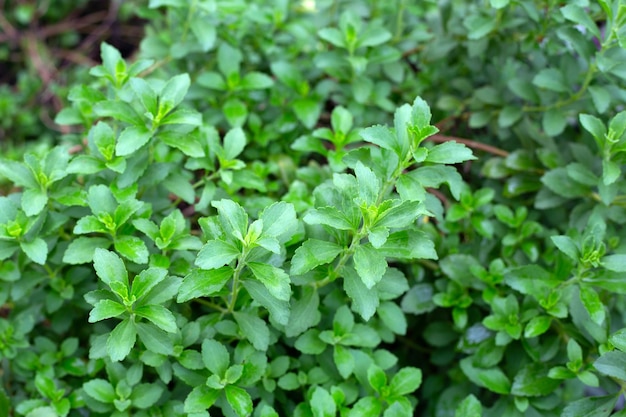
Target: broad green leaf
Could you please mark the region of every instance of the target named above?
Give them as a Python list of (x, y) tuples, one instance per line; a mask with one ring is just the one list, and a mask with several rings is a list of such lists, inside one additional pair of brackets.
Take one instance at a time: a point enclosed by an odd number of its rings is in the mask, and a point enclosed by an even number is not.
[(313, 391), (310, 402), (313, 417), (335, 417), (337, 412), (336, 405), (330, 393), (325, 389), (321, 387), (317, 386)]
[(269, 329), (265, 321), (256, 315), (240, 312), (234, 312), (233, 316), (239, 327), (243, 336), (251, 342), (255, 349), (262, 351), (266, 351), (268, 348), (270, 340), (270, 334)]
[(359, 399), (352, 407), (349, 413), (348, 412), (348, 417), (379, 417), (382, 410), (382, 406), (381, 401), (377, 398), (371, 396), (367, 396)]
[(324, 40), (332, 44), (337, 47), (342, 48), (346, 48), (347, 46), (343, 35), (339, 29), (330, 27), (332, 28), (323, 28), (318, 31), (318, 36)]
[(480, 401), (472, 394), (470, 394), (458, 405), (455, 411), (455, 417), (482, 417), (482, 405)]
[(287, 325), (290, 317), (290, 304), (286, 301), (275, 298), (263, 284), (256, 280), (251, 279), (243, 280), (243, 285), (254, 300), (269, 311), (270, 315), (270, 319), (281, 325)]
[(129, 82), (132, 89), (136, 95), (140, 100), (145, 110), (155, 117), (157, 114), (157, 94), (148, 83), (147, 81), (141, 78), (131, 78)]
[(561, 414), (561, 417), (609, 417), (612, 413), (619, 396), (613, 395), (598, 397), (589, 397), (576, 400), (566, 405)]
[[(319, 337), (320, 332), (316, 329), (310, 329), (299, 336), (294, 345), (296, 349), (303, 353), (313, 355), (319, 355), (326, 349), (327, 345)], [(338, 359), (336, 358), (337, 354), (337, 348), (334, 351), (334, 357), (336, 365), (341, 375), (344, 376), (344, 372), (347, 372), (348, 365), (347, 360), (343, 355)], [(347, 351), (340, 345), (335, 345), (335, 348), (342, 347), (344, 353)], [(352, 359), (352, 369), (354, 366), (354, 359)]]
[(246, 74), (243, 78), (240, 85), (241, 89), (247, 89), (251, 90), (264, 89), (272, 87), (274, 83), (271, 77), (263, 73), (253, 71)]
[(602, 374), (622, 380), (622, 381), (626, 381), (626, 353), (619, 351), (610, 351), (605, 353), (596, 360), (594, 367)]
[(493, 392), (505, 395), (509, 394), (511, 387), (511, 383), (507, 376), (497, 367), (487, 368), (487, 369), (475, 367), (472, 363), (473, 358), (468, 357), (460, 361), (461, 368), (465, 375), (475, 384), (479, 386), (484, 387)]
[[(600, 86), (589, 86), (588, 89), (595, 107), (599, 114), (605, 113), (608, 109), (611, 103), (611, 95), (607, 88)], [(582, 114), (579, 117), (587, 116)]]
[(310, 211), (304, 216), (304, 221), (309, 224), (323, 224), (339, 230), (355, 230), (359, 226), (353, 224), (344, 213), (338, 211), (336, 207), (321, 207)]
[(174, 315), (166, 308), (160, 305), (145, 305), (134, 309), (134, 312), (137, 316), (145, 318), (163, 330), (170, 333), (176, 333), (178, 329)]
[(101, 248), (96, 248), (93, 256), (94, 268), (99, 278), (110, 287), (118, 283), (127, 288), (129, 285), (127, 272), (124, 263), (119, 257), (119, 256), (112, 252)]
[(253, 403), (251, 398), (247, 391), (242, 388), (232, 385), (227, 385), (224, 389), (225, 395), (228, 402), (239, 417), (245, 417), (251, 415), (253, 408)]
[(536, 86), (547, 90), (564, 93), (570, 92), (571, 88), (570, 87), (565, 80), (563, 75), (558, 69), (552, 68), (546, 68), (548, 69), (543, 69), (536, 74), (532, 81), (532, 83)]
[[(179, 149), (189, 156), (198, 157), (204, 156), (204, 154), (201, 150), (201, 147), (194, 142), (189, 140), (189, 135), (182, 134), (174, 131), (170, 131), (169, 134), (163, 134), (166, 132), (160, 132), (158, 138), (169, 145)], [(163, 118), (159, 124), (160, 126), (181, 124), (195, 126), (200, 126), (202, 123), (202, 115), (194, 110), (181, 108), (173, 111)], [(176, 139), (184, 142), (179, 144)]]
[(400, 396), (410, 394), (419, 388), (422, 382), (422, 373), (420, 369), (413, 367), (402, 367), (392, 378), (389, 384), (389, 389), (392, 395)]
[(388, 301), (381, 303), (377, 310), (378, 315), (386, 326), (395, 333), (401, 335), (405, 335), (407, 331), (407, 326), (408, 326), (406, 318), (400, 307), (394, 302)]
[(357, 179), (359, 196), (360, 200), (369, 206), (376, 203), (380, 189), (380, 181), (373, 171), (358, 161), (354, 170)]
[(189, 22), (190, 28), (193, 33), (200, 44), (203, 52), (206, 52), (213, 48), (217, 37), (217, 30), (215, 26), (207, 23), (205, 15), (198, 13), (193, 16)]
[(276, 237), (279, 242), (283, 243), (289, 240), (296, 233), (298, 226), (298, 221), (296, 217), (296, 213), (293, 205), (285, 202), (276, 202), (263, 210), (259, 217), (263, 223), (263, 229), (262, 236)]
[(124, 129), (119, 136), (116, 147), (116, 156), (127, 156), (132, 154), (149, 142), (154, 133), (144, 126), (140, 125), (131, 126)]
[(385, 257), (372, 247), (368, 245), (359, 245), (356, 249), (353, 258), (355, 269), (365, 285), (369, 290), (378, 283), (383, 276), (388, 266)]
[[(90, 186), (88, 193), (87, 202), (92, 212), (96, 216), (107, 213), (113, 215), (118, 205), (118, 204), (109, 187), (101, 185)], [(85, 218), (79, 220), (79, 222)]]
[(392, 38), (392, 34), (387, 30), (380, 26), (370, 25), (367, 29), (360, 34), (358, 38), (357, 47), (368, 47), (380, 45), (386, 42)]
[(542, 120), (542, 126), (545, 133), (550, 136), (556, 136), (562, 133), (566, 126), (567, 120), (564, 113), (559, 109), (549, 109), (543, 113)]
[(379, 214), (374, 224), (379, 227), (381, 226), (385, 227), (400, 228), (406, 227), (415, 221), (420, 215), (424, 215), (428, 213), (422, 203), (415, 201), (402, 201)]
[[(184, 411), (187, 413), (206, 413), (206, 410), (212, 406), (221, 394), (221, 391), (209, 388), (205, 385), (201, 385), (195, 387), (188, 395), (184, 403)], [(199, 414), (204, 416), (207, 414)]]
[(296, 250), (291, 261), (291, 274), (296, 275), (301, 275), (320, 265), (328, 264), (334, 260), (344, 249), (340, 246), (331, 242), (314, 239), (308, 239)]
[[(239, 128), (244, 124), (248, 115), (248, 110), (246, 104), (242, 101), (238, 99), (233, 98), (226, 101), (222, 106), (222, 110), (226, 119), (230, 125), (234, 127)], [(244, 145), (245, 143), (245, 136), (243, 136), (243, 132), (241, 132), (244, 139)], [(233, 159), (232, 157), (227, 159)], [(228, 150), (226, 153), (228, 154)]]
[(155, 383), (151, 384), (146, 383), (142, 383), (134, 387), (130, 398), (134, 406), (140, 409), (146, 409), (153, 406), (161, 397), (164, 391), (163, 386)]
[(220, 220), (223, 226), (229, 227), (236, 238), (242, 240), (246, 235), (248, 227), (248, 216), (244, 209), (238, 204), (231, 200), (223, 199), (221, 200), (212, 202), (212, 206), (218, 209)]
[(182, 303), (197, 298), (208, 296), (221, 290), (233, 275), (233, 268), (226, 266), (217, 269), (205, 270), (195, 269), (185, 277), (178, 291), (177, 302)]
[(580, 299), (583, 305), (589, 314), (591, 318), (596, 324), (600, 325), (604, 322), (606, 315), (605, 311), (604, 306), (597, 292), (591, 286), (585, 285), (580, 285)]
[[(392, 150), (398, 154), (402, 151), (402, 147), (398, 143), (393, 131), (388, 128), (389, 127), (378, 125), (362, 129), (359, 134), (367, 142), (372, 143), (386, 149)], [(408, 150), (408, 143), (407, 148)]]
[(559, 236), (551, 236), (552, 242), (556, 245), (558, 249), (569, 257), (576, 262), (578, 261), (579, 257), (579, 253), (578, 248), (574, 241), (568, 236), (561, 235)]
[(89, 322), (92, 323), (114, 317), (116, 317), (126, 312), (126, 308), (118, 302), (108, 299), (104, 299), (99, 301), (94, 307), (91, 311), (89, 315)]
[(322, 109), (321, 105), (321, 101), (311, 97), (309, 98), (301, 98), (294, 100), (292, 105), (295, 113), (297, 117), (307, 129), (311, 129), (314, 127), (318, 120)]
[(125, 319), (114, 328), (109, 335), (106, 342), (106, 349), (111, 360), (115, 362), (123, 360), (128, 355), (135, 344), (137, 334), (134, 322), (130, 319)]
[(468, 38), (472, 40), (480, 39), (491, 33), (496, 27), (497, 22), (492, 16), (488, 16), (482, 15), (478, 13), (471, 14), (463, 20), (463, 24), (468, 31)]
[(48, 245), (41, 237), (37, 237), (30, 241), (20, 241), (20, 247), (24, 252), (32, 261), (41, 265), (45, 264), (48, 254)]
[(82, 264), (92, 262), (95, 251), (98, 248), (106, 249), (113, 243), (109, 240), (111, 239), (95, 237), (79, 237), (71, 241), (63, 256), (63, 262), (70, 264)]
[(150, 351), (160, 355), (174, 355), (174, 346), (167, 333), (150, 323), (144, 323), (140, 322), (135, 324), (138, 336), (140, 340), (146, 347)]
[(181, 102), (187, 93), (190, 85), (190, 78), (188, 74), (184, 73), (172, 77), (165, 85), (159, 96), (159, 109), (158, 113), (163, 116), (168, 113)]
[(605, 126), (603, 122), (598, 118), (594, 116), (587, 114), (579, 114), (579, 120), (581, 124), (596, 140), (598, 144), (604, 144), (605, 138), (607, 131)]
[(553, 319), (548, 316), (535, 316), (526, 324), (524, 332), (524, 338), (533, 338), (545, 333), (550, 327)]
[(219, 377), (223, 377), (230, 363), (230, 356), (226, 348), (222, 344), (215, 340), (209, 339), (205, 339), (202, 343), (202, 357), (206, 368)]
[(230, 263), (240, 255), (240, 251), (233, 245), (231, 243), (220, 240), (209, 240), (202, 248), (199, 252), (195, 262), (197, 266), (203, 269), (208, 270), (219, 268)]
[(114, 399), (118, 398), (113, 387), (110, 382), (102, 379), (93, 379), (83, 384), (83, 388), (86, 394), (91, 397), (101, 402), (106, 403), (112, 403)]
[(14, 184), (31, 189), (36, 189), (40, 187), (32, 171), (23, 164), (18, 162), (6, 160), (4, 161), (0, 161), (0, 175), (1, 175), (9, 179)]
[(532, 363), (522, 368), (515, 376), (511, 390), (511, 394), (519, 396), (544, 396), (553, 393), (556, 388), (561, 385), (561, 381), (548, 377), (548, 367), (542, 364), (536, 363)]
[(253, 274), (268, 290), (273, 296), (280, 300), (289, 301), (291, 294), (290, 279), (288, 274), (287, 274), (281, 269), (268, 264), (256, 262), (250, 262), (246, 264)]
[(450, 141), (437, 145), (429, 150), (426, 160), (428, 162), (444, 164), (454, 164), (477, 159), (473, 155), (471, 149), (464, 145), (453, 141)]
[(240, 64), (243, 59), (242, 53), (237, 49), (232, 47), (229, 43), (225, 42), (221, 42), (218, 51), (217, 58), (218, 62), (217, 62), (219, 70), (223, 74), (228, 78), (235, 74), (239, 75)]
[(21, 205), (24, 212), (28, 217), (34, 216), (40, 213), (45, 207), (48, 202), (48, 196), (47, 191), (37, 188), (35, 189), (27, 189), (23, 192), (22, 197)]
[(597, 38), (601, 39), (602, 36), (598, 27), (594, 21), (584, 9), (579, 6), (575, 4), (568, 4), (560, 9), (564, 17), (569, 20), (577, 24), (582, 26), (595, 36)]
[(165, 279), (167, 275), (167, 269), (151, 267), (140, 272), (133, 280), (131, 287), (131, 296), (133, 296), (139, 300), (146, 295), (157, 285)]
[(144, 242), (139, 237), (133, 236), (120, 236), (115, 238), (114, 245), (115, 250), (127, 259), (138, 264), (146, 264), (148, 261), (149, 252)]
[[(350, 350), (342, 345), (335, 345), (333, 348), (333, 359), (338, 371), (343, 378), (346, 379), (353, 373), (355, 366), (355, 360)], [(301, 341), (299, 350), (301, 350), (305, 354), (308, 346), (304, 346), (304, 350), (301, 349), (305, 343)], [(296, 343), (296, 347), (298, 347), (298, 343)], [(298, 339), (299, 341), (302, 337)]]
[(285, 335), (288, 337), (293, 337), (298, 335), (319, 323), (321, 316), (319, 309), (319, 295), (315, 289), (306, 286), (302, 291), (302, 297), (293, 301), (292, 302), (292, 308), (288, 323), (285, 328)]
[(366, 286), (361, 278), (353, 268), (345, 268), (342, 270), (344, 277), (344, 288), (352, 303), (352, 309), (360, 315), (363, 319), (367, 321), (373, 316), (380, 301), (377, 291), (371, 289)]
[(498, 116), (498, 125), (502, 128), (508, 128), (514, 125), (518, 121), (522, 118), (523, 114), (521, 107), (517, 106), (505, 106), (500, 112)]

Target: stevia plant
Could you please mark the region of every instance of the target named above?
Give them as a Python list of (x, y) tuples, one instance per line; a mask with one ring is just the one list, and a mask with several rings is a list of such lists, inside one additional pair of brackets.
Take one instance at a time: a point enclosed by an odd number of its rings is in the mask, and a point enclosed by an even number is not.
[(0, 411), (25, 416), (278, 416), (620, 416), (619, 399), (624, 387), (624, 251), (621, 225), (625, 222), (622, 173), (626, 120), (622, 109), (624, 1), (575, 2), (515, 1), (464, 2), (280, 1), (240, 2), (152, 0), (138, 4), (138, 14), (147, 20), (146, 36), (132, 61), (106, 42), (101, 49), (102, 64), (90, 70), (92, 81), (76, 83), (56, 121), (76, 130), (54, 147), (34, 147), (21, 158), (4, 158), (0, 163), (3, 195), (0, 199), (0, 353), (2, 360)]

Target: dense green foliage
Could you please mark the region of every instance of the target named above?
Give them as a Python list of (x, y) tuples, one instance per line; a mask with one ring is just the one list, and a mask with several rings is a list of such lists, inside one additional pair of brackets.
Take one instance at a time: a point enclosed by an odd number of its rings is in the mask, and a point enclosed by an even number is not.
[[(132, 60), (106, 42), (101, 45), (101, 64), (70, 81), (69, 103), (55, 118), (68, 134), (40, 131), (41, 137), (55, 137), (58, 145), (39, 145), (0, 162), (0, 416), (257, 416), (331, 417), (626, 416), (614, 406), (626, 387), (626, 189), (622, 169), (626, 151), (626, 1), (617, 0), (555, 2), (551, 0), (428, 1), (152, 0), (135, 4), (147, 32)], [(3, 122), (17, 144), (34, 134), (23, 121)]]

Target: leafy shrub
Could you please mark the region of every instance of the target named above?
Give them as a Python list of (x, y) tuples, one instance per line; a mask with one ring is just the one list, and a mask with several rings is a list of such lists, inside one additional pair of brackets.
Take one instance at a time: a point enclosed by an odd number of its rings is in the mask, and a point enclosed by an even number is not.
[(622, 106), (625, 6), (621, 0), (559, 4), (544, 1), (436, 2), (373, 2), (206, 1), (152, 0), (137, 11), (148, 22), (138, 59), (128, 61), (110, 44), (101, 45), (102, 64), (89, 70), (93, 80), (75, 84), (55, 122), (83, 131), (65, 136), (59, 146), (26, 152), (22, 161), (0, 161), (0, 174), (10, 182), (0, 201), (0, 353), (3, 359), (0, 411), (27, 416), (195, 416), (411, 416), (624, 416), (614, 409), (626, 383), (625, 251), (621, 227), (626, 221), (622, 175), (626, 120)]

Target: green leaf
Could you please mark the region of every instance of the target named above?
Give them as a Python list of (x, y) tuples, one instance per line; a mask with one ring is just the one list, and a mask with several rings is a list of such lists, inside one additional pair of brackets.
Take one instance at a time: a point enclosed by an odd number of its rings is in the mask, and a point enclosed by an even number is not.
[(498, 116), (498, 125), (502, 128), (508, 128), (512, 126), (522, 118), (523, 112), (520, 106), (505, 106), (500, 112)]
[(23, 164), (13, 161), (0, 161), (0, 174), (8, 179), (14, 184), (31, 189), (36, 189), (40, 187), (32, 171)]
[[(206, 410), (212, 406), (221, 394), (221, 391), (209, 388), (205, 385), (201, 385), (195, 387), (189, 394), (185, 400), (184, 405), (184, 411), (187, 413), (206, 413)], [(203, 416), (207, 414), (199, 414)]]
[(394, 375), (389, 384), (389, 389), (393, 396), (401, 396), (413, 393), (414, 391), (418, 389), (422, 382), (422, 373), (420, 369), (413, 367), (405, 367), (401, 369)]
[(231, 200), (223, 199), (221, 200), (212, 202), (212, 206), (218, 210), (221, 223), (223, 227), (229, 227), (236, 238), (242, 240), (246, 235), (248, 227), (248, 216), (244, 209), (238, 204)]
[(288, 323), (290, 315), (290, 307), (287, 301), (280, 300), (271, 295), (265, 286), (258, 281), (249, 279), (242, 282), (244, 286), (253, 299), (268, 310), (270, 314), (270, 318), (277, 323), (284, 325)]
[(482, 417), (482, 405), (478, 399), (472, 394), (470, 394), (458, 405), (455, 411), (455, 417)]
[(134, 297), (138, 300), (147, 295), (151, 290), (165, 279), (167, 275), (167, 269), (152, 267), (140, 272), (133, 280), (131, 287), (131, 297)]
[(545, 133), (550, 136), (556, 136), (562, 133), (567, 123), (567, 119), (562, 111), (558, 109), (549, 109), (543, 113), (542, 122), (542, 126)]
[(352, 224), (351, 220), (342, 212), (338, 211), (336, 207), (320, 207), (307, 213), (304, 218), (304, 222), (311, 224), (323, 224), (339, 230), (356, 230), (357, 226)]
[(617, 163), (613, 161), (604, 159), (602, 162), (603, 173), (602, 177), (604, 185), (611, 185), (617, 181), (621, 174), (621, 166)]
[(405, 316), (401, 308), (394, 302), (387, 301), (380, 304), (377, 310), (378, 315), (386, 326), (395, 333), (401, 335), (406, 335), (408, 324)]
[(358, 161), (354, 170), (358, 185), (359, 199), (368, 206), (373, 204), (377, 201), (380, 190), (380, 181), (376, 176), (372, 170), (366, 167), (359, 161)]
[(318, 36), (324, 40), (339, 48), (347, 48), (344, 37), (340, 30), (336, 28), (323, 28), (318, 31)]
[(253, 71), (246, 74), (242, 80), (240, 86), (243, 89), (250, 90), (254, 90), (270, 88), (274, 85), (272, 78), (267, 75), (263, 73)]
[(233, 269), (227, 266), (211, 270), (203, 270), (195, 269), (184, 278), (178, 292), (177, 302), (182, 303), (197, 298), (208, 296), (221, 290), (233, 275)]
[(137, 334), (134, 322), (130, 319), (125, 319), (117, 325), (109, 335), (106, 342), (106, 347), (107, 353), (111, 359), (114, 362), (123, 360), (128, 355), (135, 344)]
[(546, 365), (538, 363), (532, 363), (522, 368), (515, 376), (511, 390), (511, 394), (518, 396), (545, 396), (553, 393), (556, 388), (561, 385), (561, 381), (548, 377), (548, 368)]
[(230, 243), (220, 240), (209, 240), (202, 248), (199, 252), (195, 262), (196, 265), (201, 268), (207, 270), (219, 268), (230, 263), (240, 255), (240, 250)]
[(291, 294), (290, 279), (288, 274), (287, 274), (281, 269), (268, 264), (256, 262), (250, 262), (246, 264), (253, 274), (268, 290), (273, 296), (280, 300), (289, 301)]
[(358, 274), (367, 288), (370, 289), (379, 282), (387, 269), (387, 263), (385, 257), (381, 255), (378, 251), (369, 245), (359, 245), (356, 249), (353, 258), (355, 268)]
[(118, 302), (111, 300), (105, 299), (97, 302), (92, 310), (89, 315), (89, 322), (92, 323), (106, 319), (118, 316), (126, 312), (126, 308)]
[(548, 316), (535, 316), (526, 324), (524, 332), (524, 338), (533, 338), (545, 333), (550, 327), (553, 319)]
[(561, 417), (609, 417), (612, 413), (619, 396), (620, 395), (608, 395), (610, 396), (596, 397), (589, 397), (576, 400), (566, 405), (561, 414)]
[(176, 333), (178, 329), (174, 315), (166, 308), (160, 305), (145, 305), (134, 309), (134, 312), (137, 316), (145, 318), (163, 330), (170, 333)]
[(181, 102), (187, 93), (190, 85), (190, 78), (188, 74), (184, 73), (172, 77), (164, 86), (159, 96), (159, 114), (164, 115), (168, 113)]
[(96, 249), (93, 256), (93, 265), (97, 275), (106, 284), (110, 287), (116, 282), (128, 287), (128, 274), (124, 265), (124, 262), (116, 254), (105, 249), (97, 248)]
[(626, 353), (619, 351), (610, 351), (605, 353), (596, 360), (594, 367), (602, 374), (622, 380), (622, 381), (626, 381)]
[(46, 242), (40, 237), (36, 237), (31, 241), (20, 241), (20, 247), (24, 252), (32, 261), (41, 265), (45, 265), (48, 254), (48, 246)]
[[(316, 329), (310, 329), (299, 336), (294, 345), (296, 349), (303, 353), (313, 355), (319, 355), (325, 350), (327, 345), (319, 337), (320, 332)], [(342, 356), (339, 360), (343, 362), (338, 363), (335, 357), (335, 362), (341, 375), (346, 371), (347, 363), (342, 360), (346, 359)], [(335, 345), (335, 348), (342, 347), (341, 345)], [(354, 359), (353, 361), (352, 367), (354, 367)], [(336, 355), (336, 349), (333, 354)]]
[(78, 237), (70, 242), (63, 256), (63, 262), (70, 264), (82, 264), (92, 262), (95, 251), (98, 248), (106, 249), (110, 246), (111, 242), (109, 239), (96, 237)]
[(149, 408), (155, 404), (161, 397), (164, 391), (163, 387), (161, 385), (157, 384), (142, 383), (134, 387), (130, 398), (134, 406), (140, 409), (145, 409)]
[(153, 116), (157, 116), (157, 97), (156, 93), (148, 83), (148, 82), (141, 78), (131, 78), (129, 82), (132, 89), (136, 95), (140, 100), (145, 110)]
[(360, 314), (363, 319), (367, 321), (373, 316), (380, 301), (377, 292), (367, 287), (353, 268), (343, 268), (344, 280), (344, 289), (351, 300), (352, 304), (352, 309), (359, 314)]
[(352, 408), (348, 414), (348, 417), (379, 417), (382, 410), (382, 406), (379, 399), (371, 396), (367, 396), (359, 399), (352, 407)]
[(509, 394), (511, 387), (511, 383), (507, 376), (498, 367), (486, 368), (488, 369), (475, 367), (472, 363), (472, 357), (468, 357), (460, 361), (461, 368), (464, 374), (475, 384), (479, 386), (484, 387), (493, 392), (505, 395)]
[(105, 403), (112, 403), (117, 396), (113, 387), (110, 382), (102, 379), (93, 379), (83, 384), (83, 388), (86, 394), (98, 401)]
[(491, 33), (496, 27), (497, 20), (491, 16), (487, 16), (476, 13), (470, 15), (464, 19), (463, 24), (468, 31), (468, 38), (472, 40), (480, 39)]
[[(595, 107), (599, 114), (605, 113), (608, 109), (611, 103), (611, 95), (608, 89), (602, 86), (589, 86), (588, 89)], [(579, 117), (585, 116), (582, 113)]]
[(114, 245), (115, 250), (127, 259), (138, 264), (144, 264), (148, 263), (149, 252), (144, 242), (139, 237), (133, 236), (120, 236), (115, 238)]
[(296, 299), (293, 303), (288, 323), (285, 329), (285, 335), (288, 337), (295, 337), (311, 327), (316, 325), (320, 321), (321, 315), (318, 309), (319, 307), (319, 295), (315, 289), (306, 287), (302, 291), (302, 295), (300, 299)]
[(262, 351), (266, 351), (268, 348), (270, 340), (270, 334), (269, 329), (265, 321), (255, 315), (241, 312), (234, 312), (233, 315), (240, 329), (243, 336), (251, 342), (255, 349)]
[(198, 13), (191, 17), (189, 22), (190, 28), (193, 33), (201, 46), (201, 50), (204, 52), (207, 52), (214, 47), (217, 36), (217, 30), (215, 26), (207, 23), (206, 17), (202, 14)]
[(245, 417), (251, 415), (253, 409), (253, 405), (252, 400), (250, 396), (247, 391), (242, 388), (232, 385), (227, 385), (224, 389), (226, 398), (228, 402), (239, 417)]
[(588, 132), (592, 134), (598, 144), (604, 144), (605, 139), (607, 132), (606, 128), (603, 122), (598, 118), (594, 116), (587, 114), (579, 114), (579, 120), (581, 124)]
[(477, 159), (473, 155), (471, 149), (464, 145), (453, 141), (450, 141), (437, 145), (429, 150), (426, 160), (428, 162), (444, 164), (454, 164)]
[[(403, 152), (403, 148), (392, 131), (387, 126), (376, 125), (361, 130), (359, 133), (362, 138), (367, 142), (372, 143), (386, 149), (392, 150), (399, 155)], [(408, 143), (406, 146), (408, 152)]]
[(604, 321), (606, 316), (604, 306), (597, 292), (591, 286), (585, 285), (580, 285), (580, 299), (583, 305), (589, 314), (593, 322), (601, 326)]
[(292, 103), (293, 109), (297, 117), (302, 123), (306, 128), (311, 129), (315, 126), (319, 118), (322, 109), (321, 105), (321, 101), (314, 98), (298, 98)]
[[(350, 350), (341, 345), (335, 345), (333, 348), (333, 359), (339, 373), (345, 380), (353, 373), (355, 366), (355, 360)], [(311, 351), (311, 344), (315, 352), (317, 347), (315, 342), (306, 344), (303, 340), (300, 344), (296, 343), (297, 348), (304, 353)], [(321, 344), (322, 349), (317, 354), (321, 353), (326, 346), (322, 343)], [(302, 337), (298, 339), (300, 341)]]
[[(205, 156), (200, 147), (193, 141), (189, 141), (189, 135), (185, 135), (171, 130), (166, 136), (165, 132), (159, 132), (158, 138), (165, 142), (170, 146), (175, 147), (186, 153), (188, 156), (197, 157)], [(160, 126), (181, 124), (193, 126), (198, 126), (202, 125), (202, 115), (194, 110), (181, 108), (173, 111), (163, 118), (159, 124)], [(182, 140), (183, 144), (178, 144), (174, 139)]]
[(579, 6), (574, 4), (568, 4), (560, 9), (562, 14), (566, 19), (584, 27), (598, 39), (602, 39), (602, 36), (596, 24), (585, 10)]
[(22, 197), (21, 206), (25, 214), (30, 217), (41, 213), (45, 207), (48, 202), (48, 195), (46, 191), (38, 188), (34, 189), (27, 189), (23, 192)]
[(328, 264), (334, 260), (344, 249), (340, 246), (331, 242), (314, 239), (309, 239), (296, 249), (291, 261), (291, 269), (290, 271), (292, 275), (301, 275), (320, 265)]
[(569, 236), (561, 235), (559, 236), (551, 236), (552, 241), (562, 253), (566, 254), (570, 258), (576, 262), (578, 262), (579, 256), (579, 251), (577, 246), (573, 240)]
[(132, 154), (145, 145), (153, 137), (153, 132), (144, 126), (140, 125), (135, 126), (131, 126), (124, 129), (119, 136), (116, 147), (116, 155), (121, 156), (127, 156)]
[(174, 346), (167, 333), (161, 330), (152, 324), (139, 322), (140, 323), (135, 323), (136, 330), (139, 338), (149, 351), (161, 355), (174, 355)]
[(337, 412), (336, 405), (330, 393), (325, 389), (317, 385), (313, 391), (310, 402), (313, 417), (335, 417)]
[(603, 267), (611, 271), (618, 272), (626, 272), (626, 254), (612, 254), (614, 255), (609, 255), (602, 258), (601, 263)]
[[(232, 98), (223, 103), (222, 110), (226, 119), (231, 126), (240, 128), (245, 122), (248, 115), (248, 110), (244, 102), (236, 98)], [(244, 145), (245, 143), (245, 135), (244, 137)], [(241, 131), (242, 135), (243, 137), (243, 131)]]
[(548, 69), (543, 69), (538, 73), (535, 76), (531, 82), (536, 86), (548, 90), (557, 92), (566, 93), (570, 92), (570, 88), (564, 78), (563, 74), (558, 70), (554, 68), (546, 68)]
[(402, 201), (401, 203), (393, 206), (379, 214), (374, 225), (380, 227), (404, 228), (413, 223), (421, 215), (429, 214), (428, 213), (423, 204), (417, 201)]
[(223, 377), (230, 363), (230, 355), (224, 346), (216, 340), (206, 339), (202, 343), (202, 358), (206, 368), (219, 377)]

